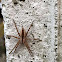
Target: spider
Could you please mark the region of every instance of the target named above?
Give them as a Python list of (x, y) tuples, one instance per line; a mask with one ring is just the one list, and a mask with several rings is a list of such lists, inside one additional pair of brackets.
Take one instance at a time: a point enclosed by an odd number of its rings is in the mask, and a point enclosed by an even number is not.
[(25, 45), (29, 52), (32, 57), (33, 55), (32, 51), (31, 51), (27, 41), (27, 35), (30, 29), (33, 24), (33, 21), (31, 24), (26, 33), (25, 28), (24, 30), (23, 25), (20, 33), (19, 33), (18, 29), (14, 20), (13, 21), (13, 22), (16, 28), (17, 32), (19, 36), (19, 37), (11, 35), (7, 35), (7, 36), (17, 38), (18, 40), (18, 41), (11, 51), (10, 52), (9, 54), (11, 54), (14, 49), (14, 53), (16, 50), (16, 49), (20, 43), (21, 41), (21, 44)]

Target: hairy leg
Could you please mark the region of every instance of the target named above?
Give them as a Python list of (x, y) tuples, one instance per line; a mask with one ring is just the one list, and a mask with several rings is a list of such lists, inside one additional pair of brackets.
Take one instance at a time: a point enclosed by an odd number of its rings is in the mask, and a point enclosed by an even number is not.
[(17, 46), (15, 47), (14, 54), (16, 50), (19, 45), (18, 43)]
[(33, 21), (27, 31), (26, 35), (26, 37), (28, 33), (33, 24)]
[(20, 34), (17, 28), (15, 21), (13, 20), (15, 26), (18, 34), (20, 37)]
[(8, 35), (6, 36), (13, 37), (19, 39), (21, 39), (17, 37), (12, 35)]
[(31, 51), (29, 46), (27, 42), (25, 41), (27, 40), (24, 40), (24, 44), (27, 48), (31, 56), (33, 56), (33, 55), (32, 51)]
[(9, 54), (11, 54), (14, 49), (17, 48), (20, 43), (20, 39), (14, 47)]

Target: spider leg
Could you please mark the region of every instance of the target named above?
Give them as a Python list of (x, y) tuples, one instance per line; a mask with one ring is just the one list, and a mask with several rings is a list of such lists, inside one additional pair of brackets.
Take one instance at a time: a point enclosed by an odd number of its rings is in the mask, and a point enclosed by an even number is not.
[(24, 44), (27, 48), (31, 56), (33, 56), (33, 55), (32, 51), (31, 51), (29, 46), (27, 42), (27, 41), (24, 40)]
[(34, 38), (34, 40), (36, 40), (43, 41), (39, 39), (37, 39), (39, 38)]
[(40, 40), (38, 38), (34, 38), (34, 40)]
[(8, 35), (6, 36), (13, 37), (19, 39), (21, 39), (17, 37), (12, 35)]
[(17, 48), (20, 43), (20, 39), (14, 47), (9, 54), (11, 54), (14, 49)]
[(28, 33), (33, 24), (33, 21), (27, 31), (26, 35), (26, 37)]
[(17, 28), (15, 21), (13, 20), (15, 26), (18, 34), (20, 37), (20, 34)]
[(14, 51), (14, 53), (15, 53), (17, 46)]
[(15, 48), (14, 52), (15, 54), (16, 49), (20, 43), (19, 42)]
[(17, 46), (15, 47), (14, 54), (16, 50), (16, 48), (17, 48), (19, 44), (17, 44)]

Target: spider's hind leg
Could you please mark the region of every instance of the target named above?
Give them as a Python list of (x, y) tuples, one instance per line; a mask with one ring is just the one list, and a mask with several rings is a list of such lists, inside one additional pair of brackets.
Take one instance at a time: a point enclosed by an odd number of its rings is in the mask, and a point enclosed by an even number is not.
[(20, 39), (14, 47), (9, 54), (11, 54), (13, 50), (17, 48), (20, 43)]

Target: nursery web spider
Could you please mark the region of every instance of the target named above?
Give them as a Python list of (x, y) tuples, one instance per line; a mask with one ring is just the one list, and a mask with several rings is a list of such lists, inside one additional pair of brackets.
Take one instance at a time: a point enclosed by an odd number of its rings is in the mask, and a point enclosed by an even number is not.
[(27, 48), (31, 56), (33, 56), (32, 51), (31, 51), (29, 46), (27, 42), (27, 35), (30, 29), (33, 24), (33, 21), (31, 24), (28, 30), (27, 31), (26, 33), (25, 28), (24, 30), (23, 25), (20, 33), (19, 32), (16, 25), (15, 21), (13, 19), (13, 22), (17, 31), (17, 32), (19, 36), (19, 37), (11, 35), (7, 35), (7, 36), (12, 37), (19, 39), (15, 46), (13, 48), (10, 52), (9, 54), (11, 54), (14, 49), (14, 53), (16, 50), (16, 49), (20, 43), (20, 41), (22, 45), (23, 43)]

